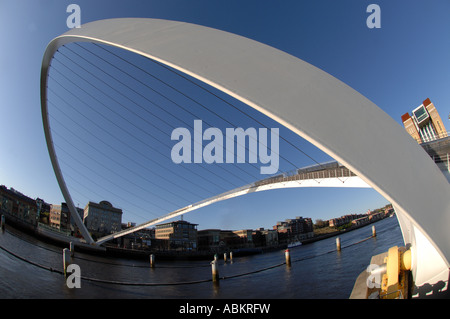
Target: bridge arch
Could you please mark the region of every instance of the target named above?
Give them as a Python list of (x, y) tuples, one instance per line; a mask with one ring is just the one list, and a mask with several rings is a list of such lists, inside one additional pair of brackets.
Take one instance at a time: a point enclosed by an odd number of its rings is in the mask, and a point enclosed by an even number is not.
[[(43, 57), (41, 76), (41, 108), (47, 145), (54, 170), (63, 195), (71, 211), (76, 211), (63, 178), (54, 150), (47, 112), (47, 77), (52, 57), (59, 47), (70, 42), (91, 42), (110, 45), (142, 55), (178, 70), (216, 88), (245, 103), (288, 128), (346, 166), (394, 205), (401, 225), (405, 242), (414, 244), (419, 237), (428, 242), (448, 271), (450, 256), (450, 233), (447, 228), (450, 223), (450, 184), (426, 153), (404, 130), (400, 125), (365, 97), (335, 78), (302, 60), (279, 50), (246, 38), (214, 29), (181, 22), (153, 19), (124, 18), (96, 21), (68, 31), (50, 42)], [(74, 213), (77, 224), (88, 242), (93, 242), (78, 215)], [(413, 265), (419, 267), (421, 251), (416, 250)]]

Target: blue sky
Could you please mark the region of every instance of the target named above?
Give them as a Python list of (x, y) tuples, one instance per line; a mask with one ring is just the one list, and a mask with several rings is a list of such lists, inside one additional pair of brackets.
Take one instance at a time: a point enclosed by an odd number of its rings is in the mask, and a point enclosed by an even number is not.
[[(450, 6), (448, 1), (397, 1), (173, 1), (24, 1), (0, 0), (0, 32), (3, 43), (0, 53), (0, 97), (2, 149), (0, 160), (0, 184), (15, 188), (33, 198), (40, 197), (51, 203), (60, 203), (63, 199), (51, 166), (44, 137), (40, 110), (39, 83), (41, 60), (47, 44), (55, 37), (67, 31), (67, 6), (73, 2), (81, 6), (81, 24), (96, 20), (120, 17), (146, 17), (182, 21), (216, 28), (250, 38), (275, 47), (306, 61), (346, 83), (375, 103), (401, 125), (401, 115), (412, 110), (428, 97), (434, 102), (449, 130), (450, 96), (450, 21), (448, 17)], [(236, 229), (265, 227), (270, 229), (277, 221), (298, 216), (326, 219), (350, 213), (361, 213), (387, 204), (386, 200), (371, 189), (309, 189), (299, 188), (257, 193), (227, 201), (187, 214), (184, 219), (199, 224), (199, 229), (210, 228)], [(93, 184), (88, 187), (99, 192), (99, 197), (80, 185), (80, 177), (73, 178), (66, 176), (75, 203), (84, 208), (88, 195), (94, 201), (105, 199), (122, 208), (128, 207), (126, 203), (114, 197), (113, 193), (141, 207), (126, 191), (104, 185), (103, 192)], [(373, 2), (381, 7), (381, 29), (368, 29), (366, 8)], [(300, 166), (313, 164), (293, 150), (281, 147), (280, 153)], [(136, 214), (125, 212), (124, 221), (142, 222), (155, 216), (135, 208)], [(89, 169), (80, 168), (72, 173), (69, 168), (81, 164), (66, 157), (66, 174), (89, 173)], [(69, 47), (60, 51), (81, 64), (73, 52), (83, 52), (82, 47)], [(318, 160), (329, 160), (327, 156), (305, 145), (305, 149)], [(62, 120), (67, 113), (58, 114), (58, 110), (52, 110), (54, 130), (58, 130), (57, 120)], [(207, 192), (191, 188), (194, 195), (185, 193), (185, 197), (201, 199)], [(76, 137), (61, 128), (58, 132), (75, 143)], [(203, 111), (201, 119), (213, 121), (213, 116)], [(281, 132), (303, 146), (303, 142), (286, 132)], [(62, 81), (61, 74), (53, 73), (54, 82)], [(245, 127), (246, 123), (243, 119), (229, 115)], [(60, 96), (63, 91), (54, 83), (52, 87)], [(136, 57), (129, 57), (134, 63), (146, 63)], [(58, 157), (64, 161), (64, 150), (59, 150)], [(102, 52), (98, 47), (88, 47), (93, 52)], [(293, 169), (285, 162), (280, 169)], [(54, 67), (64, 73), (64, 64)], [(58, 97), (54, 94), (51, 100), (57, 104)], [(185, 202), (178, 198), (174, 206)], [(63, 55), (56, 58), (65, 64)], [(172, 118), (171, 125), (181, 124)], [(131, 177), (127, 183), (139, 180)], [(240, 186), (236, 179), (231, 185)], [(158, 203), (157, 199), (151, 199), (153, 205)], [(214, 121), (217, 126), (226, 124)]]

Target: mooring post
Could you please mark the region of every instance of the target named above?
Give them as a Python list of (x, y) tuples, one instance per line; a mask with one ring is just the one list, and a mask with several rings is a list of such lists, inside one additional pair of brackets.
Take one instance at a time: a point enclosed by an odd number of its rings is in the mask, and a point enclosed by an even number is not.
[(69, 249), (65, 248), (63, 250), (63, 267), (64, 275), (67, 279), (67, 268), (70, 264), (71, 259), (70, 257), (70, 253)]
[(337, 251), (341, 251), (341, 244), (340, 239), (338, 236), (336, 239), (336, 245)]
[(287, 266), (291, 266), (291, 262), (290, 253), (289, 249), (286, 249), (285, 252), (286, 264)]
[(212, 279), (214, 283), (218, 283), (219, 281), (219, 275), (218, 264), (217, 260), (213, 260), (211, 263), (212, 269)]
[(73, 257), (74, 255), (74, 243), (72, 242), (71, 241), (69, 245), (70, 249), (70, 256)]
[(155, 258), (154, 254), (150, 254), (150, 267), (153, 268), (155, 267)]
[(376, 232), (375, 225), (373, 225), (372, 228), (372, 237), (376, 237)]

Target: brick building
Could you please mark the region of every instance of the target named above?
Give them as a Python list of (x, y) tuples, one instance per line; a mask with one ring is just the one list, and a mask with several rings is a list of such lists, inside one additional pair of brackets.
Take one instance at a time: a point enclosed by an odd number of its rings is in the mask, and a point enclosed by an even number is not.
[(12, 188), (9, 189), (2, 185), (0, 188), (0, 208), (1, 212), (14, 221), (29, 225), (33, 227), (37, 226), (38, 220), (37, 205), (35, 200), (19, 192)]
[(165, 240), (167, 241), (167, 249), (172, 250), (197, 250), (198, 244), (197, 224), (193, 224), (183, 220), (182, 220), (172, 222), (156, 225), (155, 232), (155, 238)]

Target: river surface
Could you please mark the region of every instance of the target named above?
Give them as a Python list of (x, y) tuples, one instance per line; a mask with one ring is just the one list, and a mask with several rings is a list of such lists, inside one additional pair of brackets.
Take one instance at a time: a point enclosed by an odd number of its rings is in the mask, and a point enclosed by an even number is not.
[[(0, 298), (29, 298), (74, 299), (80, 298), (125, 299), (161, 298), (218, 299), (237, 299), (241, 298), (264, 299), (307, 299), (311, 298), (330, 299), (347, 299), (350, 295), (357, 276), (369, 265), (372, 256), (385, 252), (392, 246), (405, 246), (397, 219), (392, 217), (341, 235), (341, 252), (336, 251), (336, 237), (290, 249), (292, 267), (285, 266), (284, 250), (244, 257), (234, 257), (232, 262), (219, 259), (219, 276), (223, 278), (217, 286), (211, 280), (211, 267), (209, 261), (156, 261), (156, 267), (151, 269), (147, 261), (98, 257), (76, 251), (72, 261), (80, 267), (81, 275), (81, 288), (68, 288), (63, 275), (37, 266), (62, 270), (62, 248), (48, 244), (8, 227), (0, 236), (0, 262)], [(370, 239), (373, 224), (376, 228), (377, 236)], [(100, 282), (88, 280), (88, 278), (98, 279)]]

